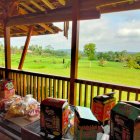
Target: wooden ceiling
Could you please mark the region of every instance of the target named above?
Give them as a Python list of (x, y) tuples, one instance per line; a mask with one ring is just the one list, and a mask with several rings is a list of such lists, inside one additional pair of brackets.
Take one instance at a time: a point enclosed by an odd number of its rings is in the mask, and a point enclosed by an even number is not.
[[(0, 37), (3, 37), (3, 25), (4, 27), (3, 21), (5, 9), (8, 8), (9, 12), (9, 15), (7, 16), (11, 17), (23, 15), (26, 15), (32, 13), (44, 12), (58, 8), (63, 7), (65, 4), (65, 0), (57, 0), (53, 1), (43, 0), (6, 0), (0, 0), (0, 22), (1, 20), (0, 29)], [(34, 26), (34, 30), (32, 34), (33, 35), (39, 35), (50, 34), (54, 34), (59, 32), (62, 31), (61, 29), (55, 26), (50, 22), (45, 22), (47, 23), (42, 23), (34, 24), (34, 23), (27, 25), (15, 25), (11, 26), (11, 36), (15, 37), (18, 36), (26, 36), (29, 30), (30, 26)], [(9, 3), (9, 7), (8, 5)]]
[[(71, 21), (72, 19), (72, 0), (0, 0), (0, 36), (3, 36), (3, 25), (6, 24), (6, 25), (11, 27), (11, 36), (26, 36), (30, 26), (34, 26), (33, 36), (34, 35), (52, 34), (57, 33), (62, 30), (52, 24), (52, 22), (58, 22)], [(106, 13), (118, 12), (122, 11), (140, 9), (140, 0), (79, 0), (80, 2), (80, 6), (79, 17), (78, 17), (80, 20), (100, 18), (100, 15)], [(8, 13), (7, 17), (5, 19), (5, 13)]]

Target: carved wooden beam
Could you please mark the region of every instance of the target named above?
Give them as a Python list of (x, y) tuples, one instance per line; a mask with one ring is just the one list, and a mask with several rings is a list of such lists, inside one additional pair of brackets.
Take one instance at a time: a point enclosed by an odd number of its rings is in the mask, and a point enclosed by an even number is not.
[[(34, 24), (38, 23), (55, 22), (71, 21), (72, 19), (72, 11), (71, 7), (67, 7), (67, 8), (56, 9), (48, 12), (44, 12), (29, 14), (21, 16), (17, 16), (9, 18), (7, 25), (10, 26), (17, 25), (30, 24), (34, 23)], [(95, 9), (96, 8), (90, 9), (89, 10), (84, 7), (86, 6), (84, 6), (80, 8), (80, 12), (79, 19), (82, 20), (91, 19), (95, 19), (100, 18), (100, 12)]]
[(130, 3), (132, 4), (126, 3), (117, 5), (111, 6), (100, 7), (99, 9), (102, 14), (116, 12), (126, 11), (131, 10), (135, 10), (140, 9), (140, 1), (136, 1), (138, 2)]

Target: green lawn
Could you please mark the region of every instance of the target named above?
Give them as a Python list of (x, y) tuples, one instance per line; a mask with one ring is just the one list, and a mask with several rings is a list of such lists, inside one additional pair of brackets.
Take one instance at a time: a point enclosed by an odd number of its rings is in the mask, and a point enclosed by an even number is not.
[[(130, 69), (126, 67), (124, 67), (122, 63), (114, 62), (107, 62), (107, 63), (104, 68), (98, 65), (98, 61), (93, 61), (91, 66), (90, 68), (89, 61), (86, 59), (83, 58), (79, 60), (78, 71), (78, 78), (91, 80), (95, 80), (103, 82), (107, 82), (111, 83), (127, 85), (132, 86), (140, 86), (140, 70), (136, 69)], [(69, 58), (65, 58), (65, 60), (66, 64), (64, 64), (62, 63), (63, 57), (41, 56), (27, 55), (24, 65), (24, 70), (28, 70), (31, 71), (44, 73), (56, 75), (67, 76), (69, 77), (70, 73), (70, 68), (68, 67), (67, 69), (65, 66), (70, 60)], [(20, 58), (20, 54), (12, 55), (12, 68), (17, 68)], [(1, 53), (0, 56), (0, 65), (4, 65), (4, 58)]]

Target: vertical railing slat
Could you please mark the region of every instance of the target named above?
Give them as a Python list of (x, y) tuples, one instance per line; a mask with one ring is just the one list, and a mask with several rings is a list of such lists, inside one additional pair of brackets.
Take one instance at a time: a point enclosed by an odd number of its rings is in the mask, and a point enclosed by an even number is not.
[(17, 78), (18, 86), (18, 94), (21, 95), (20, 86), (20, 74), (17, 74)]
[(23, 77), (23, 96), (26, 96), (27, 88), (27, 87), (26, 74), (24, 74)]
[(88, 86), (89, 85), (85, 84), (85, 105), (87, 108), (88, 104)]
[(120, 88), (119, 93), (119, 101), (121, 101), (122, 97), (122, 90)]
[(107, 92), (107, 88), (105, 86), (104, 88), (104, 94), (108, 93)]
[(100, 88), (101, 87), (97, 86), (97, 95), (100, 95)]
[(34, 95), (33, 94), (33, 76), (31, 74), (30, 79), (30, 94)]
[(20, 74), (20, 86), (21, 96), (23, 97), (24, 96), (23, 93), (23, 74)]
[(48, 96), (48, 80), (49, 79), (45, 78), (45, 98), (49, 97)]
[(130, 99), (130, 92), (128, 90), (127, 95), (127, 101), (131, 100)]
[(27, 94), (31, 94), (30, 91), (30, 75), (27, 75), (27, 77), (28, 83), (27, 81), (28, 85), (28, 90)]
[(52, 92), (53, 94), (52, 90), (53, 86), (52, 88), (52, 80), (53, 79), (49, 78), (49, 93), (50, 97), (53, 97), (53, 95)]
[(135, 101), (139, 101), (138, 100), (139, 93), (136, 91)]
[(90, 104), (90, 108), (92, 108), (92, 104), (94, 96), (94, 87), (95, 86), (91, 85), (91, 95)]
[(44, 90), (44, 79), (45, 78), (41, 77), (41, 101), (45, 99)]
[(5, 71), (3, 71), (3, 77), (5, 80)]
[(28, 89), (29, 86), (28, 75), (26, 75), (26, 79), (27, 87), (27, 93), (25, 94), (29, 94), (29, 87)]
[(69, 104), (70, 102), (70, 82), (68, 80), (67, 85), (67, 97)]
[(33, 95), (36, 100), (37, 98), (37, 80), (36, 76), (33, 76)]
[(83, 104), (83, 99), (82, 88), (82, 84), (80, 82), (79, 87), (79, 105), (82, 106)]
[(65, 81), (63, 79), (62, 84), (62, 98), (65, 99), (66, 99), (66, 95), (65, 88)]
[(37, 98), (39, 102), (41, 101), (40, 90), (40, 77), (37, 77)]
[(54, 79), (53, 82), (53, 90), (54, 98), (57, 98), (56, 87), (56, 79)]
[(58, 98), (61, 98), (61, 82), (62, 81), (58, 80)]
[(16, 77), (16, 73), (14, 73), (14, 83), (16, 94), (17, 92), (17, 82)]

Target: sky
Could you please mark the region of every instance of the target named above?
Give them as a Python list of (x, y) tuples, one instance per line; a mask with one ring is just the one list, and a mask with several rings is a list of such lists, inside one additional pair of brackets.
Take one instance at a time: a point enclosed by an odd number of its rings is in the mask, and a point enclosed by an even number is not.
[[(132, 11), (122, 12), (117, 13), (107, 14), (103, 14), (100, 19), (92, 20), (81, 21), (80, 24), (80, 30), (79, 49), (83, 50), (84, 45), (88, 43), (95, 43), (96, 45), (96, 50), (97, 52), (106, 51), (119, 51), (126, 50), (130, 52), (140, 52), (140, 10), (136, 10)], [(31, 40), (30, 45), (35, 44), (40, 45), (44, 47), (50, 45), (55, 49), (70, 49), (71, 47), (71, 31), (72, 27), (70, 22), (69, 37), (67, 40), (63, 35), (63, 32), (57, 33), (59, 34), (51, 35), (35, 36), (31, 38)], [(17, 46), (19, 47), (24, 45), (26, 38), (27, 37), (20, 37), (16, 38), (12, 38), (11, 41), (11, 45), (13, 46)], [(63, 29), (63, 23), (54, 23), (54, 24), (62, 29)], [(3, 44), (3, 39), (0, 39), (0, 43), (1, 41)]]

